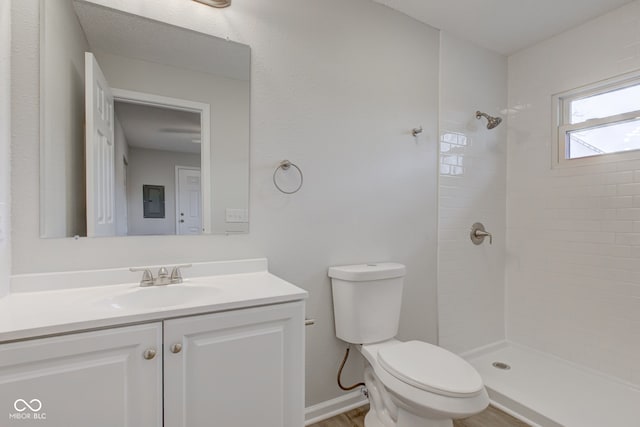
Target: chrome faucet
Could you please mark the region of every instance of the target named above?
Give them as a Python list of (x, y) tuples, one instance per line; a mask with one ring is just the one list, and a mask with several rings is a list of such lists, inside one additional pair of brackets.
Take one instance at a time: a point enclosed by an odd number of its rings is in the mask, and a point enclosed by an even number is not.
[(181, 271), (180, 268), (187, 268), (192, 266), (192, 264), (180, 264), (182, 265), (169, 266), (173, 268), (170, 276), (167, 267), (161, 266), (158, 271), (157, 277), (154, 277), (150, 267), (131, 267), (129, 270), (133, 272), (143, 271), (143, 274), (140, 283), (140, 287), (161, 286), (172, 284), (178, 284), (183, 282)]
[(167, 268), (163, 266), (159, 268), (158, 274), (156, 278), (155, 285), (167, 285), (171, 283), (169, 276), (169, 274)]

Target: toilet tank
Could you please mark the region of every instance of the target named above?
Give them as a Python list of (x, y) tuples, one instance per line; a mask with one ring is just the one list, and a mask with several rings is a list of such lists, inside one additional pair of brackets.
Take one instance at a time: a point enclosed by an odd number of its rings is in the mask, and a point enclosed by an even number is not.
[(376, 263), (342, 266), (329, 268), (328, 274), (331, 279), (336, 333), (337, 337), (347, 342), (357, 344), (368, 344), (387, 340), (393, 338), (397, 334), (401, 309), (403, 283), (406, 270), (405, 265), (394, 263)]

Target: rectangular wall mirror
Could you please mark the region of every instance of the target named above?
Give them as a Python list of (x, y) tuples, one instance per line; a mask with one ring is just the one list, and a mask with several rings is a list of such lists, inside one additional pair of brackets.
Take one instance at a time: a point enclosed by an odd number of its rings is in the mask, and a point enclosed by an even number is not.
[[(41, 145), (40, 168), (40, 234), (44, 238), (227, 233), (248, 233), (251, 52), (248, 46), (112, 9), (83, 0), (41, 0)], [(145, 207), (143, 192), (151, 187), (163, 187), (164, 197)], [(145, 215), (151, 207), (164, 215)]]

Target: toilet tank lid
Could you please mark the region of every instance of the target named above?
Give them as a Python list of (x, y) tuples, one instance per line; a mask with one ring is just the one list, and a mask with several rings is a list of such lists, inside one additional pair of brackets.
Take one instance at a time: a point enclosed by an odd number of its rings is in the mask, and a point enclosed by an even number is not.
[(404, 277), (407, 269), (404, 265), (397, 263), (386, 262), (384, 263), (374, 263), (351, 265), (330, 267), (328, 273), (329, 277), (349, 281), (366, 281), (387, 279)]

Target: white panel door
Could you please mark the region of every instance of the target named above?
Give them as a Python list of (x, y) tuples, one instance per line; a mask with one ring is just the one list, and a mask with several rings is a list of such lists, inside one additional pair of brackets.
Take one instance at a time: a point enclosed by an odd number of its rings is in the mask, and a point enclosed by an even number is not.
[[(304, 302), (290, 303), (165, 321), (165, 377), (164, 381), (165, 401), (165, 427), (299, 427), (304, 425)], [(175, 344), (183, 346), (180, 351), (176, 352)]]
[(176, 218), (177, 224), (177, 234), (202, 234), (201, 172), (200, 169), (190, 168), (176, 167), (177, 179), (177, 192), (176, 196), (177, 200), (176, 206), (177, 210), (177, 214)]
[(86, 134), (85, 138), (86, 154), (86, 192), (87, 214), (87, 233), (88, 237), (99, 236), (114, 236), (116, 232), (115, 209), (115, 188), (114, 110), (114, 103), (110, 88), (93, 54), (86, 51), (85, 56), (85, 92)]
[[(54, 427), (162, 427), (162, 324), (154, 324), (126, 327), (4, 344), (0, 345), (0, 425), (8, 427), (49, 426)], [(147, 349), (156, 349), (157, 355), (149, 361), (142, 356)]]

